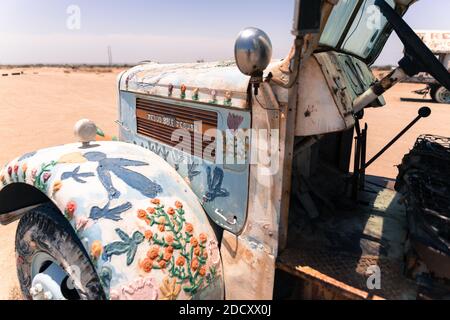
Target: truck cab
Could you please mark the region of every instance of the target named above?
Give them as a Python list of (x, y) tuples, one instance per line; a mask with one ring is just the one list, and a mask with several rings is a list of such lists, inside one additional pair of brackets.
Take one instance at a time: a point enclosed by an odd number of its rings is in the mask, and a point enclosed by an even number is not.
[[(30, 153), (7, 164), (1, 172), (0, 221), (5, 224), (21, 217), (16, 241), (19, 279), (25, 297), (35, 299), (102, 299), (270, 299), (274, 298), (367, 299), (416, 299), (421, 291), (414, 278), (404, 275), (405, 253), (409, 250), (407, 214), (390, 180), (365, 177), (367, 128), (359, 127), (366, 108), (385, 106), (383, 93), (403, 79), (420, 71), (429, 71), (446, 87), (450, 81), (435, 61), (428, 61), (430, 53), (401, 18), (413, 1), (403, 0), (316, 1), (298, 0), (295, 8), (292, 48), (284, 60), (272, 59), (271, 39), (259, 28), (247, 28), (240, 33), (235, 45), (235, 61), (180, 64), (143, 63), (122, 73), (118, 78), (119, 142), (95, 141), (96, 125), (86, 119), (77, 123), (75, 130), (80, 142)], [(393, 29), (400, 35), (408, 53), (393, 73), (378, 81), (370, 69)], [(378, 273), (384, 281), (381, 289), (368, 285), (368, 277)], [(82, 276), (77, 278), (72, 265), (82, 268)], [(53, 236), (41, 230), (46, 223)], [(351, 169), (352, 146), (356, 149)], [(68, 240), (61, 245), (60, 237)]]

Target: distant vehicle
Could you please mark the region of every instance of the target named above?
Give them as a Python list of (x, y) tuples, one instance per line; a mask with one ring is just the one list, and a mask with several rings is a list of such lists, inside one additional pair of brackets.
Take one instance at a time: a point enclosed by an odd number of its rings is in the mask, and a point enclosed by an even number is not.
[[(446, 69), (450, 71), (450, 30), (416, 30), (415, 32), (436, 56)], [(450, 91), (448, 90), (438, 82), (428, 73), (419, 73), (419, 74), (404, 81), (405, 82), (426, 84), (427, 86), (423, 89), (422, 89), (413, 92), (424, 96), (430, 94), (431, 98), (436, 102), (450, 104)]]

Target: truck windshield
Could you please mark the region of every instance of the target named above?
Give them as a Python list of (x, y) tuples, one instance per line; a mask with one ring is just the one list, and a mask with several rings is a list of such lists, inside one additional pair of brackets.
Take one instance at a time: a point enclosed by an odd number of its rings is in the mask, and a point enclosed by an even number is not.
[[(324, 46), (331, 47), (339, 51), (344, 51), (365, 59), (369, 57), (374, 49), (378, 48), (377, 44), (385, 29), (387, 22), (383, 15), (379, 11), (378, 7), (374, 5), (375, 0), (362, 0), (358, 1), (340, 1), (333, 10), (331, 14), (321, 38), (320, 44)], [(394, 9), (395, 5), (394, 0), (386, 0)]]

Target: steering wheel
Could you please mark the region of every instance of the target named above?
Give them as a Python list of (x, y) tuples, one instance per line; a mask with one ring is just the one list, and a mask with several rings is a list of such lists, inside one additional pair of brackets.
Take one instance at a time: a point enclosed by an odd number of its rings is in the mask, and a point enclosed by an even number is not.
[(411, 77), (420, 72), (427, 72), (450, 91), (450, 74), (418, 36), (411, 28), (393, 8), (383, 0), (376, 0), (375, 5), (379, 7), (381, 12), (388, 21), (404, 45), (405, 47), (405, 56), (399, 63), (400, 67)]

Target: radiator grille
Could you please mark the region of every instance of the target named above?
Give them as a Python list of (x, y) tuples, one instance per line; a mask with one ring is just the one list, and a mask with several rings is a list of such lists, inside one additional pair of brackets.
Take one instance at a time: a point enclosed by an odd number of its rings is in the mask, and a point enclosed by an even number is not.
[[(173, 147), (178, 145), (194, 154), (194, 148), (201, 146), (203, 155), (205, 148), (215, 142), (215, 137), (206, 137), (204, 134), (207, 129), (217, 129), (217, 113), (210, 111), (197, 109), (184, 106), (177, 106), (170, 104), (156, 101), (137, 98), (136, 105), (137, 133), (146, 136)], [(190, 134), (190, 141), (176, 141), (171, 140), (173, 132), (178, 129), (186, 129)], [(215, 145), (214, 150), (205, 154), (205, 159), (214, 160), (215, 156)], [(196, 126), (196, 122), (201, 122), (201, 127)], [(194, 135), (194, 132), (199, 133)]]

